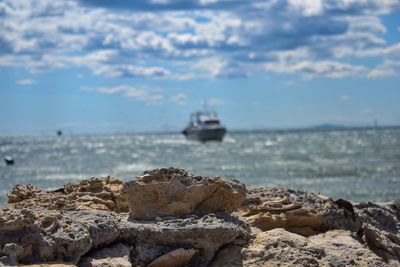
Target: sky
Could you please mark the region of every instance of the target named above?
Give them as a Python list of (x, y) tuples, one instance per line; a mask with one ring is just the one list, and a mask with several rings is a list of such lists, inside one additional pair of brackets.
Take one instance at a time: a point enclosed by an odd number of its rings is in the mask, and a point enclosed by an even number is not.
[(59, 129), (71, 133), (179, 131), (187, 124), (190, 113), (203, 108), (203, 103), (216, 110), (229, 130), (290, 128), (305, 127), (322, 124), (338, 124), (352, 126), (369, 126), (376, 120), (381, 125), (400, 125), (400, 0), (114, 0), (42, 0), (38, 1), (16, 0), (0, 0), (0, 134), (35, 133), (52, 133)]

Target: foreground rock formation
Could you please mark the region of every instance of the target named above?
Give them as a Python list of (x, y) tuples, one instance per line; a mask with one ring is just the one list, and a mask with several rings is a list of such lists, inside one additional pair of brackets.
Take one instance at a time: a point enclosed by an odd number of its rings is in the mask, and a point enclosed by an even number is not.
[(171, 169), (163, 169), (159, 170), (145, 172), (143, 176), (135, 180), (125, 183), (125, 190), (129, 200), (129, 206), (131, 213), (133, 219), (150, 219), (157, 216), (174, 215), (186, 215), (197, 211), (211, 213), (209, 212), (225, 211), (229, 213), (233, 212), (243, 202), (246, 197), (246, 191), (245, 186), (236, 180), (224, 181), (217, 177), (209, 177), (193, 176), (183, 170)]
[(8, 203), (0, 209), (0, 265), (11, 266), (22, 264), (36, 266), (103, 266), (279, 266), (400, 266), (400, 202), (383, 205), (368, 203), (352, 204), (344, 200), (334, 201), (324, 196), (302, 191), (278, 188), (268, 189), (247, 189), (238, 180), (229, 181), (216, 177), (194, 176), (181, 169), (170, 168), (150, 171), (132, 181), (124, 182), (110, 177), (89, 179), (76, 184), (69, 184), (58, 190), (48, 191), (28, 185), (17, 185), (8, 195)]

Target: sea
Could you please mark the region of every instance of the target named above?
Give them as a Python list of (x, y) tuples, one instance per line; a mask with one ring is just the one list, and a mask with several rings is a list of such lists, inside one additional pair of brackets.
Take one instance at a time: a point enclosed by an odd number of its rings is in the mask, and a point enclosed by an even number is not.
[[(58, 137), (55, 133), (51, 135), (0, 136), (0, 204), (5, 204), (7, 192), (17, 184), (30, 184), (47, 189), (57, 189), (68, 183), (72, 183), (92, 177), (102, 177), (110, 175), (125, 180), (130, 180), (147, 170), (172, 166), (182, 168), (196, 175), (218, 176), (230, 179), (235, 177), (250, 187), (261, 187), (269, 188), (277, 186), (310, 191), (323, 194), (334, 199), (342, 198), (355, 202), (367, 201), (384, 202), (400, 199), (400, 128), (374, 129), (258, 131), (254, 132), (229, 132), (223, 142), (209, 142), (203, 143), (187, 140), (180, 134), (119, 134), (63, 135)], [(14, 165), (6, 165), (3, 159), (7, 154), (15, 159)]]

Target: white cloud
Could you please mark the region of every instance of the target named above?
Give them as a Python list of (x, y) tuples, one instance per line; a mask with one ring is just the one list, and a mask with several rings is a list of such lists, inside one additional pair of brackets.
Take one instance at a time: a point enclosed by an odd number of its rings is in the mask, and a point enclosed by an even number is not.
[(390, 77), (395, 76), (398, 74), (392, 69), (372, 69), (367, 75), (368, 78), (376, 79)]
[(355, 53), (356, 56), (361, 57), (372, 57), (391, 56), (400, 56), (400, 43), (398, 43), (393, 45), (385, 47), (380, 47), (367, 49), (356, 52)]
[(201, 5), (205, 5), (215, 3), (216, 3), (220, 0), (199, 0), (199, 2)]
[(36, 84), (36, 81), (29, 79), (23, 79), (25, 80), (20, 80), (16, 82), (20, 85), (27, 86)]
[[(110, 4), (106, 1), (62, 1), (43, 0), (39, 3), (22, 0), (3, 0), (0, 4), (0, 14), (2, 21), (0, 32), (0, 66), (11, 66), (27, 68), (32, 71), (45, 71), (51, 69), (78, 67), (88, 68), (97, 76), (160, 79), (189, 79), (225, 77), (246, 77), (259, 72), (271, 72), (301, 74), (308, 79), (322, 77), (338, 79), (358, 75), (364, 75), (369, 72), (362, 63), (351, 63), (354, 58), (375, 57), (400, 57), (400, 43), (388, 44), (385, 34), (387, 30), (379, 16), (400, 11), (400, 2), (396, 0), (273, 0), (269, 1), (185, 0), (148, 0), (129, 7), (119, 3)], [(368, 76), (381, 76), (386, 70), (370, 70)]]
[(321, 0), (289, 0), (288, 3), (289, 1), (290, 8), (294, 9), (294, 11), (299, 12), (305, 16), (309, 16), (320, 15), (323, 13), (324, 5), (323, 7), (324, 2)]
[(150, 90), (142, 88), (129, 85), (118, 85), (120, 86), (108, 87), (93, 88), (87, 87), (82, 87), (81, 90), (90, 92), (94, 92), (111, 95), (116, 94), (120, 94), (126, 97), (134, 99), (134, 100), (144, 102), (148, 104), (161, 104), (164, 100), (164, 95), (159, 92), (151, 92)]
[(211, 58), (207, 58), (200, 60), (192, 66), (192, 68), (209, 77), (215, 77), (220, 75), (224, 67), (226, 66), (227, 62), (225, 62), (223, 58), (217, 57), (209, 57)]
[(328, 78), (337, 79), (354, 76), (361, 75), (367, 71), (367, 68), (363, 66), (356, 66), (333, 61), (309, 61), (305, 60), (301, 61), (290, 61), (282, 60), (277, 63), (268, 63), (264, 65), (264, 69), (267, 71), (279, 73), (298, 73), (302, 74), (303, 78), (308, 79), (312, 79), (319, 76)]
[(379, 79), (383, 78), (392, 77), (399, 75), (400, 65), (400, 61), (386, 60), (383, 63), (375, 67), (375, 68), (368, 72), (367, 77), (373, 79)]

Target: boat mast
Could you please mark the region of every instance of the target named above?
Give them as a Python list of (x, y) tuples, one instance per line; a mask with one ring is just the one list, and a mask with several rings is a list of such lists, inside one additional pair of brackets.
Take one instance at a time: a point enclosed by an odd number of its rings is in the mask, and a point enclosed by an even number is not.
[(208, 105), (207, 100), (203, 100), (203, 108), (205, 112), (208, 112)]

